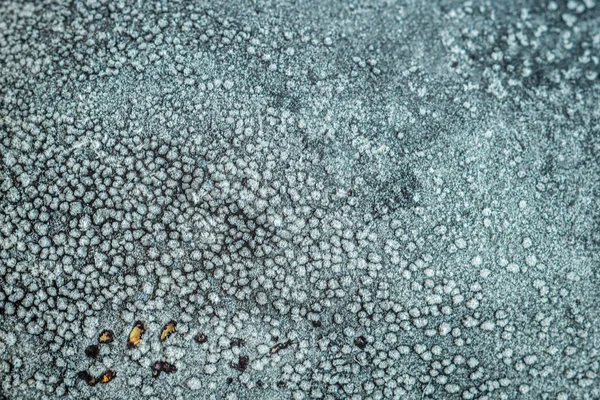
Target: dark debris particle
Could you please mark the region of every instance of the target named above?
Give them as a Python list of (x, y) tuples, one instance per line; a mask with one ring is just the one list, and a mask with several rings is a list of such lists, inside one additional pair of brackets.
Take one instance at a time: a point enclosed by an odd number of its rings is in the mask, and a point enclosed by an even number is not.
[(230, 366), (235, 369), (241, 372), (245, 371), (247, 368), (249, 364), (249, 356), (245, 355), (239, 357), (238, 363), (230, 363)]
[(244, 339), (240, 338), (233, 338), (230, 342), (230, 347), (241, 347), (245, 345), (246, 343), (246, 341)]
[(85, 355), (90, 358), (97, 358), (99, 354), (99, 346), (97, 345), (90, 345), (86, 347), (85, 351)]
[(364, 335), (363, 337), (362, 335), (354, 339), (354, 344), (361, 349), (363, 349), (366, 347), (367, 343), (367, 340)]
[(226, 384), (229, 385), (233, 382), (233, 378), (232, 377), (228, 377), (226, 381)]
[(206, 335), (201, 333), (196, 335), (195, 334), (194, 339), (198, 344), (206, 343), (208, 339)]
[(84, 380), (89, 386), (93, 386), (96, 385), (97, 381), (97, 379), (88, 372), (86, 371), (80, 371), (77, 375), (79, 379)]
[(321, 322), (319, 320), (315, 320), (311, 322), (313, 327), (316, 328), (322, 327), (321, 326)]
[(286, 382), (285, 382), (281, 380), (277, 382), (277, 386), (280, 388), (285, 388), (286, 386)]
[(152, 366), (153, 374), (151, 375), (155, 378), (157, 378), (160, 374), (161, 372), (170, 373), (177, 371), (177, 370), (176, 366), (167, 362), (163, 361), (156, 361)]
[(256, 383), (256, 385), (260, 388), (262, 388), (264, 384), (263, 384), (262, 380), (258, 380)]
[(286, 342), (279, 343), (274, 346), (270, 349), (270, 354), (274, 354), (292, 345), (292, 341), (291, 340), (287, 340)]

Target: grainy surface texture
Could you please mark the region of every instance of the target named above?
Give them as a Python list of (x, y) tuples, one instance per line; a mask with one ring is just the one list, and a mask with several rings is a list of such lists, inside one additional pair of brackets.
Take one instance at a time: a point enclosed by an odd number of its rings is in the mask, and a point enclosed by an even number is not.
[(0, 1), (0, 399), (600, 399), (600, 77), (600, 5), (594, 1), (283, 1), (21, 1)]

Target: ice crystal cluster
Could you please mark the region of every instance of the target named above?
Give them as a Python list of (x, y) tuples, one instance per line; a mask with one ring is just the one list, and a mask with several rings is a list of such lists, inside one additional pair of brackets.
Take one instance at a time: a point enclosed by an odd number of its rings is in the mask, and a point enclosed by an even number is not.
[(0, 2), (0, 399), (596, 399), (600, 397), (600, 7), (594, 0), (570, 1), (257, 0), (242, 1), (7, 0)]

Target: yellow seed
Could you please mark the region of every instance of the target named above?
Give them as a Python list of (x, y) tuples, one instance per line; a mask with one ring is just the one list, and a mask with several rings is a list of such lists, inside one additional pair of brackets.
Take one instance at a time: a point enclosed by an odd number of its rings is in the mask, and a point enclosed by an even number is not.
[(171, 319), (164, 327), (161, 333), (160, 338), (161, 341), (165, 341), (168, 337), (177, 331), (176, 326), (176, 322), (172, 320)]

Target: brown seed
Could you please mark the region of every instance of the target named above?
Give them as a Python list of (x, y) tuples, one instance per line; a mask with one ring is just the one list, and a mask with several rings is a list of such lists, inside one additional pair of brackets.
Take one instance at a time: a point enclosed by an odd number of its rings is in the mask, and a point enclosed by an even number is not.
[(107, 344), (113, 342), (114, 338), (114, 334), (112, 330), (105, 330), (101, 332), (98, 338), (99, 343), (105, 343)]
[(114, 379), (116, 376), (116, 372), (112, 370), (108, 370), (98, 378), (99, 382), (103, 384), (107, 383)]
[(138, 346), (141, 341), (142, 336), (145, 331), (145, 327), (142, 321), (136, 321), (133, 328), (130, 333), (128, 339), (127, 345), (130, 349), (131, 348)]
[(162, 341), (164, 341), (170, 336), (177, 331), (176, 325), (178, 324), (175, 321), (171, 320), (164, 326), (162, 332), (161, 330), (160, 339)]

